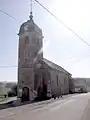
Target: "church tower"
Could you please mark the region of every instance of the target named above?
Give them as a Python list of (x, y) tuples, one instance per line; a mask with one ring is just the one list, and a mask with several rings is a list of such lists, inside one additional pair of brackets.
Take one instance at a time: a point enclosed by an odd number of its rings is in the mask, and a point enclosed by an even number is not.
[[(42, 50), (43, 46), (42, 37), (43, 39), (42, 35), (42, 31), (34, 22), (32, 14), (32, 10), (31, 10), (30, 15), (30, 19), (26, 22), (21, 25), (19, 32), (19, 40), (18, 57), (18, 96), (20, 96), (20, 89), (21, 91), (25, 90), (28, 93), (29, 97), (28, 99), (30, 100), (34, 99), (33, 98), (32, 90), (34, 89), (34, 67), (36, 62), (43, 59), (43, 52)], [(31, 8), (32, 8), (32, 2), (31, 4)]]

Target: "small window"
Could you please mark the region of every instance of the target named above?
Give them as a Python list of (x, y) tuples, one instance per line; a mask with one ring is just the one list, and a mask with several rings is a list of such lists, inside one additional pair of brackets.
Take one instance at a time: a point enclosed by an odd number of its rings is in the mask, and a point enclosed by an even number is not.
[(28, 51), (26, 51), (24, 52), (24, 56), (27, 60), (27, 58), (32, 56), (32, 53)]
[(56, 76), (57, 85), (58, 87), (58, 76)]
[(25, 39), (25, 44), (29, 44), (29, 36), (26, 36)]
[(25, 50), (24, 55), (26, 57), (27, 52)]

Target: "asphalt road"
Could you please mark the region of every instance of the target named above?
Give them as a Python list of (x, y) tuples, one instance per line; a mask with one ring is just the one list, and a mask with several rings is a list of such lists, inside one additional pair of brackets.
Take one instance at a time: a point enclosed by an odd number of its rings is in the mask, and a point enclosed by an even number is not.
[(89, 115), (90, 109), (90, 103), (89, 101), (90, 97), (90, 93), (86, 93), (88, 94), (82, 94), (66, 97), (65, 97), (62, 99), (52, 100), (48, 102), (47, 101), (39, 103), (31, 104), (18, 107), (5, 109), (1, 110), (0, 111), (0, 120), (26, 120), (24, 119), (29, 120), (47, 120), (45, 119), (50, 120), (90, 120), (90, 113)]

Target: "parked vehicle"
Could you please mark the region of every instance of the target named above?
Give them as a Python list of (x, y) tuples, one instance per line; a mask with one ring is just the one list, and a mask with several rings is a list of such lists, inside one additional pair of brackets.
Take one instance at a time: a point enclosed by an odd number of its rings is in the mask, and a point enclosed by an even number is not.
[(75, 88), (75, 93), (87, 93), (87, 91), (83, 88)]

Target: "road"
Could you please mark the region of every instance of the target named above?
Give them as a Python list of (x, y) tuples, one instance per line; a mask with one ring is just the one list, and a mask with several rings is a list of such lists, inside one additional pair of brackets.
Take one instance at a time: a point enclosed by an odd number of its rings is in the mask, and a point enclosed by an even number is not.
[(50, 120), (90, 120), (90, 103), (89, 101), (90, 97), (90, 93), (86, 93), (88, 94), (82, 94), (66, 97), (65, 96), (62, 100), (61, 98), (56, 100), (46, 101), (39, 103), (31, 104), (18, 107), (5, 109), (1, 110), (0, 111), (0, 120), (26, 120), (24, 119), (29, 120), (47, 120), (45, 119)]

